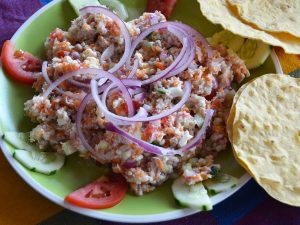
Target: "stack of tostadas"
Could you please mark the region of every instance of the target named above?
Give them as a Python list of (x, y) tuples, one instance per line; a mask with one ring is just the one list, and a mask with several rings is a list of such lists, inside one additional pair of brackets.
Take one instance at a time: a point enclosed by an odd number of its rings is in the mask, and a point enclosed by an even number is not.
[(200, 4), (200, 8), (204, 16), (209, 20), (214, 23), (222, 25), (224, 29), (228, 30), (235, 34), (252, 39), (260, 40), (270, 45), (282, 47), (286, 53), (296, 54), (300, 54), (300, 1), (298, 0), (197, 0)]

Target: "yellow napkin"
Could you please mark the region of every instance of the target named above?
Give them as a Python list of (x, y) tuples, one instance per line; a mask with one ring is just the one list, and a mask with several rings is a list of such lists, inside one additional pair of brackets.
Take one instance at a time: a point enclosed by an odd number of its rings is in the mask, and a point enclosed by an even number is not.
[[(56, 213), (63, 209), (56, 205), (37, 193), (20, 178), (13, 170), (8, 163), (4, 157), (2, 153), (0, 153), (0, 177), (1, 181), (0, 190), (0, 225), (27, 225), (36, 224)], [(285, 54), (281, 48), (275, 48), (276, 52), (278, 55), (282, 65), (283, 71), (287, 74), (299, 68), (300, 68), (300, 55), (293, 55)]]

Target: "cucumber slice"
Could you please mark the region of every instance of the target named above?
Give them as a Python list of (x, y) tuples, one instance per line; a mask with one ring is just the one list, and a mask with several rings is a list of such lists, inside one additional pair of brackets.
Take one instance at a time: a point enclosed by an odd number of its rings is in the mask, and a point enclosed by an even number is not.
[(128, 13), (125, 7), (120, 1), (116, 0), (69, 0), (69, 2), (77, 14), (77, 15), (81, 14), (79, 12), (81, 8), (88, 6), (99, 6), (104, 5), (108, 7), (109, 9), (114, 11), (119, 15), (121, 19), (126, 20), (128, 17)]
[(262, 65), (271, 53), (271, 47), (268, 45), (260, 41), (256, 40), (247, 39), (244, 43), (240, 50), (236, 53), (238, 54), (240, 58), (244, 60), (247, 68), (249, 69), (253, 69), (258, 67)]
[(238, 183), (238, 179), (230, 175), (222, 173), (220, 173), (211, 179), (205, 180), (203, 183), (210, 195), (212, 195), (225, 191), (229, 190), (235, 187)]
[(29, 151), (18, 149), (13, 153), (14, 158), (27, 168), (33, 171), (49, 175), (53, 174), (58, 170), (64, 165), (65, 158), (63, 155), (53, 152), (45, 152)]
[(172, 186), (172, 190), (175, 198), (179, 203), (180, 205), (192, 208), (200, 209), (204, 211), (211, 210), (212, 208), (212, 204), (210, 199), (206, 190), (201, 182), (194, 185), (189, 186), (185, 184), (181, 178), (177, 178), (173, 183)]
[(88, 6), (101, 6), (98, 0), (69, 0), (69, 2), (72, 7), (78, 16), (80, 14), (79, 12), (81, 8)]
[(215, 45), (222, 44), (227, 47), (231, 49), (235, 52), (239, 51), (243, 44), (245, 40), (245, 38), (239, 36), (234, 34), (227, 30), (223, 30), (223, 31), (216, 33), (210, 38), (208, 38), (208, 40), (211, 45)]
[(226, 47), (230, 49), (238, 55), (241, 59), (245, 61), (245, 64), (248, 69), (253, 69), (258, 67), (262, 65), (271, 53), (271, 47), (268, 45), (260, 41), (256, 40), (246, 39), (237, 35), (234, 34), (229, 31), (225, 30), (224, 29), (223, 31), (216, 33), (211, 37), (207, 39), (211, 45), (223, 44)]
[(36, 145), (32, 144), (31, 145), (29, 140), (30, 136), (29, 131), (28, 133), (16, 132), (4, 132), (3, 139), (7, 142), (13, 146), (18, 149), (24, 149), (28, 151), (40, 151), (40, 150)]
[(116, 0), (99, 0), (99, 1), (102, 5), (106, 5), (109, 9), (114, 11), (119, 15), (122, 20), (126, 20), (128, 17), (128, 13), (125, 6), (120, 1)]

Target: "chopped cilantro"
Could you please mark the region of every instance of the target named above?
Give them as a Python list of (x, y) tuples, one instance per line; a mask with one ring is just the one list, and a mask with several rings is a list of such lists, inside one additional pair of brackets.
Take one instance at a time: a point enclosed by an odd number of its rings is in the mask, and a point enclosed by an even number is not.
[(152, 141), (151, 144), (153, 145), (160, 146), (158, 142), (159, 141)]

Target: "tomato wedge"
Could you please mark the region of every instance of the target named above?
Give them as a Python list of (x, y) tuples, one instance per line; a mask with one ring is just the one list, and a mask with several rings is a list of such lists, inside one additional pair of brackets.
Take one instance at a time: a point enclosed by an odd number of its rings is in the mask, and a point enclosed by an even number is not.
[(24, 51), (20, 50), (15, 51), (15, 47), (13, 43), (9, 40), (7, 40), (3, 45), (1, 55), (2, 64), (8, 75), (15, 80), (21, 83), (26, 84), (30, 84), (30, 85), (35, 81), (37, 76), (37, 72), (41, 72), (42, 61), (36, 57), (29, 53)]
[(109, 208), (114, 206), (120, 202), (125, 196), (127, 189), (127, 183), (125, 179), (120, 175), (114, 174), (103, 176), (99, 178), (93, 182), (73, 192), (65, 197), (65, 202), (66, 201), (80, 207), (87, 208), (96, 209), (100, 209)]
[(147, 0), (147, 6), (146, 11), (149, 12), (154, 12), (157, 10), (159, 11), (166, 16), (167, 19), (169, 19), (175, 7), (177, 0)]

